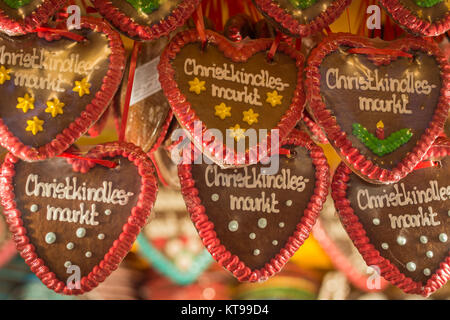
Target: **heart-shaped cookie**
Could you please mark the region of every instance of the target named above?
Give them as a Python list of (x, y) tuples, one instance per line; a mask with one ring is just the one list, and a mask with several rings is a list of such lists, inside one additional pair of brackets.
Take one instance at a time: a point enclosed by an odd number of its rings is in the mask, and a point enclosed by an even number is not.
[(204, 244), (215, 260), (234, 275), (239, 281), (263, 281), (279, 272), (308, 236), (317, 218), (328, 191), (329, 181), (329, 168), (322, 149), (314, 144), (305, 133), (296, 130), (284, 141), (285, 155), (279, 155), (279, 170), (273, 174), (264, 174), (261, 169), (267, 167), (260, 164), (256, 164), (242, 168), (222, 169), (216, 164), (179, 164), (179, 174), (182, 191), (188, 210)]
[(58, 155), (89, 129), (92, 124), (99, 119), (111, 101), (121, 81), (125, 62), (123, 46), (119, 34), (113, 31), (106, 22), (91, 18), (83, 18), (81, 24), (82, 29), (71, 31), (83, 36), (85, 40), (78, 42), (66, 38), (50, 41), (40, 38), (35, 33), (13, 38), (0, 34), (0, 93), (4, 98), (0, 112), (0, 143), (11, 152), (24, 160), (39, 160)]
[(449, 64), (436, 45), (423, 39), (404, 38), (390, 42), (369, 39), (349, 34), (334, 34), (324, 40), (310, 55), (306, 72), (306, 80), (308, 107), (316, 121), (325, 131), (328, 139), (349, 167), (363, 178), (375, 183), (390, 183), (398, 181), (405, 176), (419, 163), (442, 130), (449, 110), (450, 80)]
[(24, 34), (47, 22), (58, 10), (62, 9), (67, 2), (67, 0), (4, 0), (0, 2), (0, 31), (5, 33), (11, 36)]
[(169, 278), (176, 283), (182, 285), (187, 285), (195, 281), (206, 270), (213, 260), (209, 252), (205, 249), (199, 236), (189, 217), (183, 198), (180, 192), (164, 188), (159, 191), (157, 200), (154, 207), (151, 222), (144, 227), (142, 232), (138, 238), (139, 247), (139, 251), (152, 265), (158, 271)]
[(76, 172), (73, 166), (63, 158), (55, 158), (37, 162), (28, 162), (20, 160), (12, 154), (8, 154), (3, 165), (0, 192), (5, 215), (18, 250), (31, 269), (47, 287), (59, 293), (68, 294), (80, 294), (91, 290), (104, 280), (115, 269), (131, 248), (141, 228), (145, 225), (156, 197), (157, 185), (151, 162), (139, 148), (131, 144), (114, 142), (96, 146), (85, 157), (107, 160), (109, 164), (116, 163), (113, 169), (97, 163), (86, 172)]
[(351, 2), (351, 0), (253, 0), (254, 4), (263, 15), (267, 19), (284, 33), (296, 37), (307, 37), (319, 32), (337, 19)]
[(418, 36), (429, 36), (433, 37), (447, 32), (450, 28), (450, 12), (447, 0), (379, 0), (379, 1), (396, 23), (400, 25), (404, 29)]
[[(407, 293), (420, 294), (427, 296), (445, 284), (450, 277), (450, 212), (449, 208), (450, 196), (450, 156), (450, 148), (447, 148), (446, 156), (438, 162), (422, 161), (420, 168), (415, 170), (399, 182), (391, 185), (376, 185), (368, 183), (358, 177), (343, 162), (337, 169), (332, 182), (332, 195), (342, 222), (350, 237), (368, 265), (378, 266), (383, 277)], [(427, 167), (426, 163), (434, 165)]]
[[(251, 158), (258, 160), (270, 154), (271, 145), (274, 135), (271, 130), (277, 130), (280, 141), (285, 138), (300, 119), (304, 105), (303, 82), (303, 56), (293, 48), (284, 43), (280, 44), (272, 61), (267, 56), (267, 51), (273, 43), (273, 39), (259, 39), (234, 44), (223, 36), (211, 31), (206, 30), (207, 42), (202, 50), (201, 36), (194, 30), (188, 30), (175, 36), (162, 54), (158, 69), (162, 88), (181, 126), (186, 129), (196, 147), (222, 167), (249, 164)], [(240, 140), (245, 141), (245, 152), (236, 146), (242, 144)], [(211, 137), (212, 130), (222, 136)]]
[(199, 0), (92, 0), (93, 4), (100, 14), (119, 30), (129, 37), (138, 40), (155, 40), (161, 37), (167, 36), (173, 31), (185, 24), (201, 1)]

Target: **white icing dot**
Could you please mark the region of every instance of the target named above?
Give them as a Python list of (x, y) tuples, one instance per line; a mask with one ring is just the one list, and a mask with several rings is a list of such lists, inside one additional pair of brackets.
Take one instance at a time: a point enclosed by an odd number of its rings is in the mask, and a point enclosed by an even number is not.
[(219, 200), (219, 195), (215, 193), (211, 195), (212, 202), (213, 201), (215, 202)]
[(92, 257), (92, 252), (89, 251), (85, 253), (85, 256), (88, 258)]
[(285, 224), (284, 222), (280, 222), (279, 225), (280, 228), (284, 228)]
[(407, 241), (405, 237), (401, 236), (397, 237), (397, 243), (402, 246), (406, 244)]
[(276, 246), (278, 245), (278, 241), (277, 240), (273, 240), (272, 243), (275, 247)]
[(70, 242), (66, 245), (66, 247), (69, 251), (70, 250), (74, 249), (74, 243)]
[(48, 244), (52, 244), (56, 241), (56, 237), (55, 233), (51, 232), (50, 232), (46, 234), (45, 238), (45, 242)]
[(380, 225), (380, 219), (376, 218), (375, 217), (372, 221), (374, 225), (378, 225), (376, 226)]
[(105, 234), (101, 233), (99, 234), (98, 235), (98, 239), (101, 240), (105, 239)]
[(448, 216), (450, 216), (450, 210), (448, 210)]
[(416, 264), (413, 262), (408, 262), (406, 265), (407, 270), (411, 272), (415, 271), (416, 269)]
[(258, 221), (258, 227), (262, 229), (264, 229), (267, 225), (267, 220), (264, 218), (260, 218)]
[(439, 240), (444, 243), (448, 241), (448, 237), (447, 234), (443, 233), (442, 232), (439, 236)]
[(427, 250), (426, 255), (428, 258), (433, 258), (434, 255), (432, 251), (428, 251)]
[(293, 204), (292, 200), (287, 200), (286, 202), (286, 206), (290, 206), (288, 207), (292, 206), (292, 202)]
[(255, 249), (253, 252), (254, 255), (256, 256), (260, 254), (260, 250), (259, 249)]
[(228, 227), (229, 231), (234, 232), (238, 230), (239, 226), (238, 222), (235, 220), (233, 220), (229, 222)]
[(390, 248), (389, 247), (388, 243), (382, 243), (381, 245), (382, 249), (386, 250)]
[(38, 211), (39, 209), (38, 205), (34, 204), (32, 204), (30, 208), (30, 211), (34, 213)]
[(66, 261), (64, 264), (65, 267), (68, 268), (73, 264), (69, 261)]
[(249, 238), (253, 240), (254, 239), (256, 238), (256, 234), (254, 233), (250, 233), (249, 236)]
[(429, 268), (425, 268), (423, 271), (424, 275), (426, 276), (430, 276), (431, 274), (431, 270)]
[(428, 242), (428, 238), (425, 236), (421, 236), (420, 239), (419, 239), (422, 244), (426, 244)]
[(85, 237), (86, 233), (86, 229), (84, 228), (78, 228), (76, 231), (76, 235), (78, 238), (82, 238)]
[(111, 210), (110, 209), (106, 209), (108, 210), (105, 210), (104, 214), (108, 216), (111, 214)]

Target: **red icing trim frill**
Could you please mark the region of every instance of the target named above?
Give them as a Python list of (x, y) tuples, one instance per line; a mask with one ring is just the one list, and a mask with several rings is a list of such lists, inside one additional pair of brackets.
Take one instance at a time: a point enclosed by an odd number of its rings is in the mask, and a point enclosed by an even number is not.
[(185, 24), (202, 0), (182, 0), (179, 4), (169, 15), (157, 23), (150, 25), (142, 25), (135, 22), (132, 18), (127, 16), (108, 0), (92, 0), (93, 4), (100, 14), (117, 28), (131, 38), (141, 40), (147, 41), (159, 39), (160, 37), (167, 36), (173, 31)]
[(173, 118), (173, 112), (171, 108), (168, 112), (167, 116), (163, 125), (159, 136), (152, 147), (151, 148), (148, 152), (150, 154), (154, 153), (161, 145), (165, 140), (169, 128)]
[(102, 85), (99, 91), (95, 93), (94, 97), (77, 118), (66, 128), (61, 132), (50, 142), (38, 148), (37, 149), (23, 144), (8, 128), (0, 118), (0, 144), (18, 157), (28, 161), (41, 160), (53, 157), (64, 151), (68, 148), (81, 136), (86, 133), (93, 123), (99, 119), (109, 104), (118, 88), (122, 78), (125, 64), (125, 51), (119, 34), (111, 29), (107, 23), (99, 19), (83, 17), (81, 21), (81, 27), (90, 29), (96, 32), (103, 33), (109, 41), (109, 47), (111, 51), (109, 58), (109, 67), (102, 81)]
[[(248, 162), (252, 153), (258, 161), (270, 154), (270, 142), (271, 136), (270, 127), (267, 136), (258, 143), (246, 150), (245, 155), (230, 148), (220, 141), (204, 139), (207, 128), (205, 123), (196, 114), (186, 96), (182, 94), (177, 84), (176, 73), (171, 63), (183, 47), (191, 43), (203, 44), (201, 38), (196, 30), (192, 29), (177, 34), (171, 41), (162, 53), (158, 67), (160, 83), (165, 94), (180, 125), (187, 130), (193, 143), (206, 154), (214, 159), (218, 149), (223, 151), (222, 162), (228, 165), (241, 165)], [(285, 43), (280, 43), (277, 50), (287, 55), (296, 61), (297, 72), (297, 84), (289, 107), (278, 123), (273, 129), (278, 130), (280, 142), (286, 138), (301, 118), (304, 106), (305, 98), (303, 87), (303, 69), (304, 59), (301, 53)], [(245, 62), (256, 53), (268, 51), (273, 43), (273, 39), (265, 39), (251, 40), (245, 43), (234, 44), (223, 36), (212, 31), (206, 29), (207, 42), (211, 45), (215, 45), (225, 56), (234, 62)], [(194, 124), (197, 120), (202, 122), (202, 133), (200, 137), (194, 136)], [(267, 154), (259, 154), (260, 144), (267, 146)]]
[[(420, 294), (426, 297), (442, 287), (450, 278), (450, 255), (441, 263), (439, 268), (428, 280), (424, 287), (421, 282), (416, 282), (399, 271), (397, 267), (391, 263), (389, 259), (382, 257), (380, 253), (370, 241), (366, 234), (364, 227), (359, 221), (359, 217), (355, 214), (347, 197), (348, 182), (352, 171), (343, 163), (341, 163), (334, 174), (332, 184), (332, 196), (341, 220), (348, 234), (356, 247), (368, 265), (377, 265), (380, 269), (381, 274), (385, 279), (405, 292), (411, 294)], [(450, 156), (450, 148), (447, 148), (447, 152), (440, 148), (440, 157)]]
[(16, 207), (14, 186), (15, 164), (20, 160), (12, 154), (8, 153), (2, 166), (0, 193), (5, 215), (18, 251), (30, 268), (47, 287), (58, 293), (69, 295), (81, 294), (89, 291), (96, 287), (102, 282), (115, 270), (131, 248), (138, 234), (147, 221), (155, 201), (158, 188), (153, 166), (151, 162), (141, 149), (130, 143), (112, 142), (97, 146), (88, 152), (86, 157), (95, 158), (115, 157), (120, 156), (129, 160), (137, 167), (140, 177), (141, 189), (136, 206), (132, 208), (130, 215), (120, 234), (102, 260), (91, 272), (80, 280), (81, 289), (69, 289), (64, 282), (57, 279), (54, 273), (46, 266), (45, 262), (36, 254), (35, 249), (27, 236), (28, 230), (23, 227), (22, 214)]
[[(439, 65), (441, 70), (442, 86), (440, 92), (440, 97), (431, 122), (414, 147), (398, 164), (392, 171), (378, 166), (361, 153), (351, 142), (347, 137), (347, 133), (342, 130), (332, 112), (325, 104), (322, 98), (320, 86), (321, 79), (320, 68), (322, 62), (327, 55), (343, 47), (358, 48), (375, 48), (373, 40), (355, 35), (343, 33), (337, 33), (328, 37), (313, 50), (308, 59), (305, 79), (306, 92), (309, 110), (317, 122), (325, 131), (328, 139), (338, 152), (342, 160), (364, 179), (379, 183), (395, 183), (410, 173), (423, 158), (435, 140), (441, 133), (448, 114), (450, 102), (450, 65), (436, 44), (424, 39), (408, 37), (389, 42), (389, 49), (398, 50), (406, 52), (413, 50), (421, 51), (434, 56)], [(369, 59), (376, 65), (385, 65), (398, 58), (393, 56), (368, 55)]]
[(47, 23), (54, 14), (65, 6), (68, 0), (45, 0), (41, 5), (37, 6), (35, 10), (29, 15), (24, 18), (24, 20), (18, 21), (14, 19), (7, 15), (4, 11), (0, 9), (0, 30), (10, 36), (21, 35), (31, 31), (35, 28), (43, 24)]
[(319, 32), (337, 19), (342, 13), (346, 7), (350, 5), (351, 0), (336, 0), (332, 2), (330, 6), (307, 24), (302, 24), (297, 20), (285, 9), (281, 7), (277, 1), (271, 0), (253, 0), (254, 4), (261, 12), (265, 16), (275, 23), (282, 31), (295, 37), (307, 37)]
[(450, 29), (450, 13), (447, 8), (447, 12), (444, 18), (433, 23), (429, 21), (419, 18), (416, 13), (408, 8), (404, 5), (398, 0), (378, 0), (381, 4), (395, 21), (398, 24), (404, 29), (416, 35), (423, 36), (428, 36), (432, 37), (440, 35), (446, 32)]
[(228, 270), (240, 281), (248, 281), (252, 282), (263, 281), (278, 273), (304, 242), (308, 237), (315, 223), (322, 208), (328, 193), (329, 183), (329, 167), (325, 156), (322, 149), (311, 140), (306, 133), (294, 130), (287, 139), (283, 141), (283, 144), (301, 146), (308, 150), (316, 170), (315, 175), (315, 188), (303, 216), (298, 224), (295, 232), (289, 238), (286, 244), (275, 257), (265, 264), (264, 268), (252, 270), (237, 256), (230, 252), (220, 241), (214, 229), (214, 224), (208, 219), (208, 215), (205, 207), (201, 204), (201, 200), (198, 196), (199, 192), (195, 185), (195, 181), (191, 172), (192, 164), (182, 164), (178, 166), (178, 171), (184, 199), (192, 220), (205, 246), (212, 256), (220, 265)]

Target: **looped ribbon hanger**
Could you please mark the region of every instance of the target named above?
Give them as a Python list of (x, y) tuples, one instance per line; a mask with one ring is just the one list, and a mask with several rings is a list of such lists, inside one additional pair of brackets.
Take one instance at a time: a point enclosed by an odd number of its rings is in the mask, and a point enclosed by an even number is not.
[(207, 40), (204, 21), (203, 12), (201, 4), (200, 4), (194, 12), (192, 16), (193, 19), (198, 33), (202, 43), (202, 50), (204, 50), (206, 46)]
[(438, 161), (430, 160), (426, 160), (418, 163), (417, 166), (412, 170), (418, 170), (426, 168), (436, 167), (440, 167), (440, 162)]

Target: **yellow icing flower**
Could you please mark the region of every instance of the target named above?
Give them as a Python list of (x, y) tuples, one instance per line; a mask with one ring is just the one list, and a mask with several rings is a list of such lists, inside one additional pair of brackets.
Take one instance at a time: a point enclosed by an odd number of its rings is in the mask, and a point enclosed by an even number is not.
[(272, 92), (267, 92), (267, 97), (266, 102), (270, 103), (272, 107), (274, 107), (278, 105), (281, 105), (282, 102), (281, 101), (283, 97), (283, 96), (277, 94), (279, 93), (275, 90)]
[(39, 131), (43, 131), (43, 126), (44, 122), (45, 121), (41, 120), (35, 116), (34, 116), (32, 120), (27, 120), (27, 124), (26, 131), (31, 131), (33, 135), (36, 135)]
[(247, 124), (251, 125), (258, 122), (258, 118), (259, 114), (254, 112), (252, 108), (251, 108), (247, 111), (243, 111), (243, 121), (249, 123)]
[(231, 117), (231, 107), (227, 107), (224, 102), (219, 105), (216, 105), (215, 108), (215, 115), (219, 117), (223, 120), (227, 117)]
[(197, 77), (193, 80), (188, 82), (190, 86), (189, 90), (190, 92), (194, 92), (199, 95), (202, 91), (206, 91), (205, 83), (207, 82), (203, 81), (200, 81)]
[(34, 109), (34, 103), (35, 99), (27, 93), (25, 93), (24, 97), (21, 97), (17, 98), (18, 103), (15, 108), (22, 109), (24, 113), (28, 112), (29, 109)]
[(230, 127), (229, 130), (231, 130), (230, 135), (233, 138), (237, 141), (238, 141), (246, 136), (244, 134), (246, 130), (241, 128), (239, 124), (237, 124), (233, 127)]
[(58, 98), (54, 98), (53, 101), (47, 101), (47, 107), (45, 110), (46, 113), (49, 113), (53, 116), (51, 117), (55, 117), (59, 114), (63, 114), (63, 108), (65, 104), (61, 102), (60, 102)]
[(86, 94), (90, 94), (90, 90), (88, 89), (92, 86), (91, 85), (87, 80), (87, 78), (84, 78), (80, 81), (75, 81), (75, 86), (73, 89), (74, 92), (78, 92), (79, 93), (79, 97), (81, 97)]
[(11, 69), (7, 69), (3, 66), (1, 66), (0, 69), (0, 84), (4, 84), (4, 82), (11, 79), (9, 74), (11, 71)]

